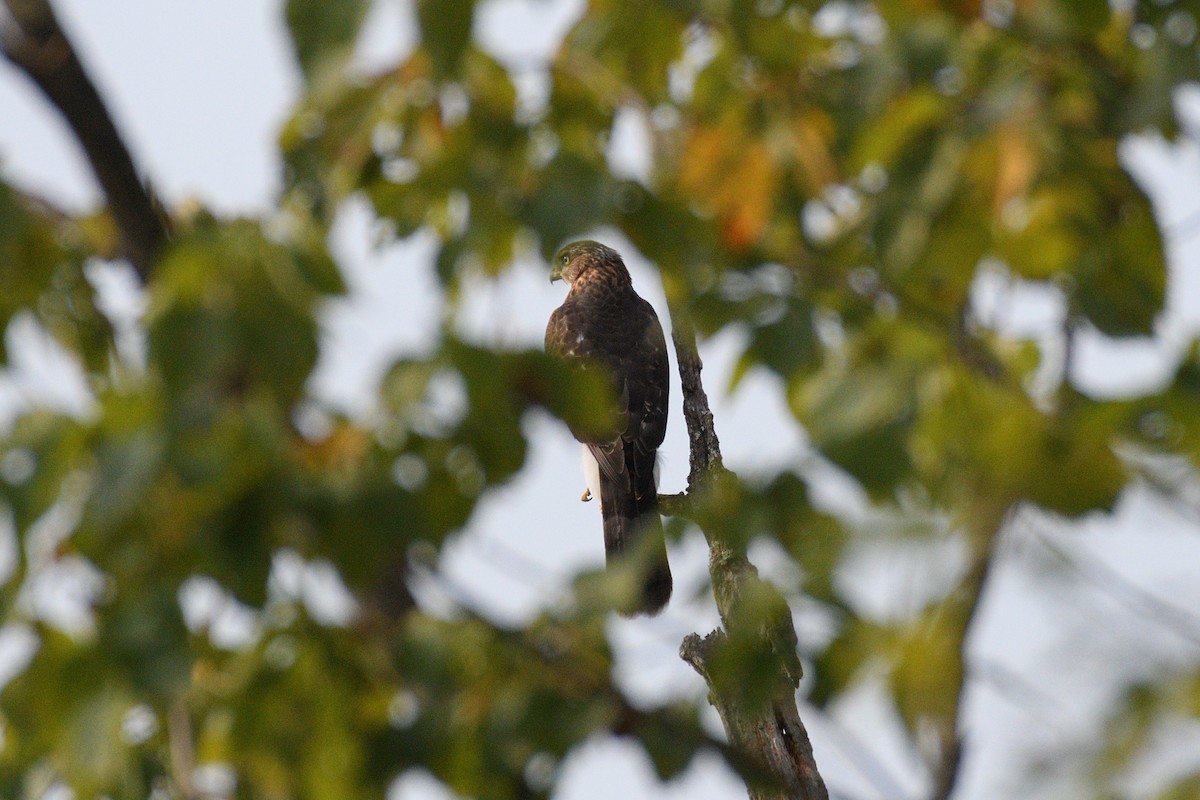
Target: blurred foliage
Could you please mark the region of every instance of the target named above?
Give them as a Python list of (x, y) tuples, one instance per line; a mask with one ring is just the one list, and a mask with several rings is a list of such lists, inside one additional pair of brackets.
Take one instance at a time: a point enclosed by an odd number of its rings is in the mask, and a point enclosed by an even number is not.
[[(602, 605), (585, 598), (512, 631), (464, 609), (438, 615), (411, 600), (405, 579), (434, 565), (438, 548), (467, 522), (480, 498), (523, 468), (525, 411), (541, 406), (578, 429), (605, 426), (594, 382), (535, 352), (492, 351), (443, 332), (437, 348), (400, 357), (381, 381), (375, 416), (356, 421), (316, 407), (308, 394), (323, 304), (345, 288), (324, 241), (342, 204), (362, 197), (395, 237), (433, 233), (437, 276), (453, 304), (464, 281), (603, 226), (619, 232), (660, 269), (671, 304), (689, 310), (703, 336), (734, 328), (745, 335), (736, 380), (754, 368), (774, 372), (819, 457), (862, 486), (878, 514), (909, 522), (868, 531), (815, 507), (803, 471), (719, 481), (695, 503), (700, 525), (736, 549), (770, 536), (803, 568), (802, 594), (836, 621), (828, 642), (799, 644), (812, 666), (811, 699), (823, 707), (880, 674), (913, 741), (924, 724), (951, 730), (965, 669), (961, 648), (973, 602), (970, 575), (902, 618), (876, 618), (857, 606), (838, 575), (858, 545), (889, 539), (961, 543), (969, 564), (982, 564), (1011, 510), (1029, 505), (1070, 519), (1107, 510), (1154, 458), (1181, 457), (1200, 467), (1200, 349), (1194, 347), (1156, 394), (1117, 401), (1081, 395), (1047, 342), (1014, 341), (974, 306), (981, 274), (1038, 287), (1061, 300), (1063, 348), (1082, 329), (1112, 337), (1151, 336), (1165, 298), (1164, 244), (1152, 207), (1119, 158), (1122, 140), (1137, 133), (1179, 137), (1175, 89), (1197, 79), (1197, 1), (712, 0), (590, 1), (548, 65), (545, 96), (522, 86), (473, 39), (474, 0), (416, 0), (417, 46), (387, 69), (364, 74), (351, 57), (371, 2), (289, 0), (282, 12), (305, 83), (303, 95), (279, 139), (287, 176), (279, 204), (265, 219), (185, 219), (147, 287), (144, 361), (118, 351), (84, 266), (112, 255), (114, 236), (104, 216), (67, 218), (0, 182), (0, 325), (29, 314), (83, 366), (96, 407), (82, 419), (41, 408), (25, 412), (0, 441), (0, 499), (20, 547), (1, 591), (4, 630), (36, 641), (30, 664), (3, 689), (0, 797), (33, 797), (60, 781), (82, 797), (185, 796), (187, 740), (197, 763), (226, 765), (237, 797), (376, 797), (402, 771), (420, 765), (462, 796), (548, 797), (561, 759), (598, 730), (636, 737), (666, 779), (709, 743), (692, 705), (634, 710), (614, 685)], [(1131, 688), (1094, 753), (1098, 797), (1171, 715), (1196, 716), (1196, 676), (1188, 674)], [(280, 553), (333, 566), (360, 606), (349, 623), (314, 619), (288, 584)], [(212, 620), (188, 619), (180, 599), (196, 580), (213, 581), (250, 623), (238, 643), (221, 642)], [(718, 667), (754, 703), (767, 691), (762, 639), (735, 630)], [(614, 168), (609, 149), (618, 115), (646, 131), (651, 151), (645, 176)], [(47, 579), (73, 573), (91, 611), (72, 623), (39, 609)], [(742, 598), (746, 631), (771, 623), (779, 595)], [(1162, 798), (1195, 796), (1194, 773), (1163, 789)]]

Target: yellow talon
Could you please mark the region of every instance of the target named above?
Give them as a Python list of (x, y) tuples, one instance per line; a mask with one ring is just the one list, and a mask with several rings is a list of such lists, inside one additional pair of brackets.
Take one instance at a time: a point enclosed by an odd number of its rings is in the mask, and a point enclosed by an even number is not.
[(585, 489), (585, 490), (580, 497), (581, 502), (589, 502), (592, 498), (591, 494), (590, 489)]

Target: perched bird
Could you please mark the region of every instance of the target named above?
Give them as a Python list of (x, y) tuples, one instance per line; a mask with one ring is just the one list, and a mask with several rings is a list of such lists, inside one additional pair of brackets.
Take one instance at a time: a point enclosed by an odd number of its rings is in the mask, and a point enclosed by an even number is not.
[(619, 430), (611, 440), (591, 441), (575, 431), (584, 447), (584, 467), (588, 488), (581, 499), (599, 498), (607, 561), (610, 567), (631, 554), (638, 555), (641, 580), (640, 593), (632, 613), (655, 614), (665, 606), (671, 594), (672, 584), (657, 496), (656, 454), (665, 436), (668, 412), (669, 368), (665, 338), (654, 308), (634, 291), (628, 270), (616, 250), (586, 239), (569, 244), (558, 252), (552, 266), (551, 281), (563, 279), (571, 286), (566, 300), (551, 315), (545, 335), (545, 350), (571, 363), (596, 365), (612, 377), (618, 404)]

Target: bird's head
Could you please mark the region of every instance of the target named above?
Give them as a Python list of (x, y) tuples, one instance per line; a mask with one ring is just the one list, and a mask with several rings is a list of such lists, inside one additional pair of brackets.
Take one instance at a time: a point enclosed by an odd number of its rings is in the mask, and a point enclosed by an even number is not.
[(561, 279), (572, 285), (582, 276), (592, 270), (602, 270), (608, 273), (622, 276), (625, 282), (629, 281), (628, 272), (619, 254), (612, 248), (591, 240), (579, 240), (566, 245), (557, 252), (551, 264), (551, 282)]

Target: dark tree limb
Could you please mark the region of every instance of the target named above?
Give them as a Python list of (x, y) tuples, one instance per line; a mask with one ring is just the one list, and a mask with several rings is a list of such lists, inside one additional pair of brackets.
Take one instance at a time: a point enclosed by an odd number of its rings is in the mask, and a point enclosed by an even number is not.
[[(710, 551), (710, 576), (723, 627), (702, 638), (694, 632), (684, 639), (679, 654), (709, 685), (709, 699), (719, 713), (731, 745), (753, 769), (742, 769), (751, 800), (827, 800), (828, 793), (816, 766), (809, 738), (798, 711), (794, 693), (801, 674), (796, 635), (785, 597), (761, 578), (740, 547), (705, 529)], [(694, 518), (697, 501), (714, 482), (726, 476), (709, 402), (700, 377), (702, 367), (694, 331), (684, 308), (671, 306), (673, 336), (682, 384), (683, 408), (691, 451), (687, 493), (660, 497), (664, 513)], [(751, 699), (737, 689), (737, 679), (722, 668), (722, 649), (733, 645), (771, 660), (776, 664), (774, 678), (764, 697)]]
[(5, 14), (0, 11), (0, 52), (31, 79), (63, 115), (82, 148), (102, 190), (120, 235), (122, 250), (144, 283), (168, 235), (166, 222), (139, 176), (128, 148), (118, 131), (104, 102), (59, 23), (48, 0), (2, 0)]

